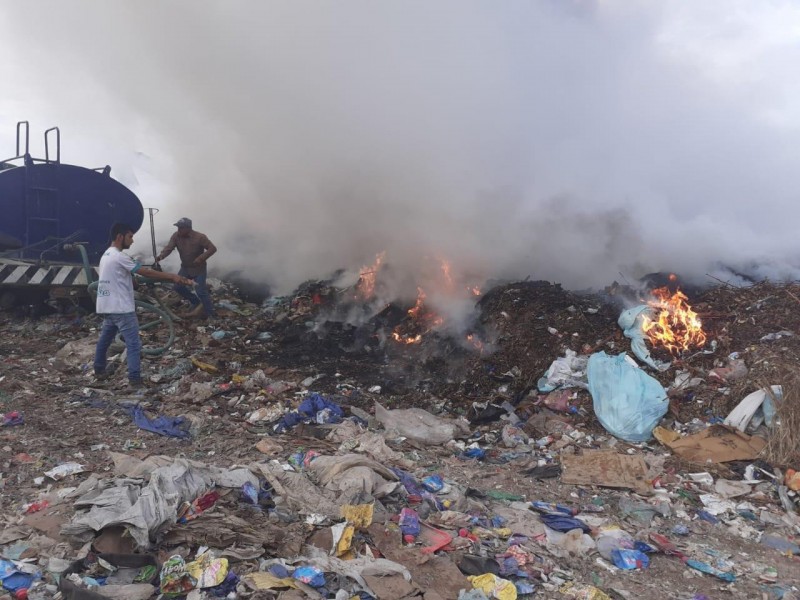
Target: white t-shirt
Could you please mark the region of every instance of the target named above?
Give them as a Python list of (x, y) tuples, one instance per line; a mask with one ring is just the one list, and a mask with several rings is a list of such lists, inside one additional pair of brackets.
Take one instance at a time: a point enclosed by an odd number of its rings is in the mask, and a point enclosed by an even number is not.
[(132, 276), (141, 266), (140, 264), (116, 248), (112, 246), (103, 255), (99, 264), (99, 279), (97, 291), (96, 310), (97, 314), (118, 314), (135, 312), (134, 295)]

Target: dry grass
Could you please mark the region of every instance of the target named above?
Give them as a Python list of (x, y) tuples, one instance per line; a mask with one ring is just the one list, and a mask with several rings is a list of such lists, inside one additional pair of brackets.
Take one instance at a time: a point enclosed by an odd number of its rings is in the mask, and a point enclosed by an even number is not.
[(778, 422), (777, 426), (771, 433), (763, 453), (768, 462), (776, 466), (789, 467), (796, 469), (800, 468), (800, 374), (794, 373), (786, 376), (781, 383), (783, 387), (783, 398), (781, 402), (776, 402)]

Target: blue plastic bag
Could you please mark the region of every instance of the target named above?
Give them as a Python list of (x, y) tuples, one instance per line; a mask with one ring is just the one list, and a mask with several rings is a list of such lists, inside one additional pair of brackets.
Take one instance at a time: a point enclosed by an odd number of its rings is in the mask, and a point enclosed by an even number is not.
[(648, 567), (650, 561), (648, 556), (639, 550), (623, 549), (616, 549), (611, 552), (613, 562), (618, 568), (626, 570), (642, 569)]
[(590, 533), (591, 529), (588, 525), (579, 519), (555, 513), (546, 513), (539, 516), (542, 523), (554, 530), (561, 532), (568, 532), (576, 529), (580, 529), (585, 533)]
[(553, 514), (560, 513), (569, 516), (575, 516), (578, 512), (578, 511), (564, 505), (539, 501), (531, 501), (531, 507), (538, 512), (546, 514)]
[(310, 393), (301, 403), (296, 410), (284, 415), (274, 428), (277, 433), (282, 433), (301, 423), (316, 423), (321, 424), (336, 423), (340, 423), (344, 416), (344, 412), (340, 406), (317, 393)]
[(615, 356), (609, 356), (601, 351), (589, 357), (588, 368), (588, 378), (589, 390), (592, 396), (594, 412), (602, 425), (611, 434), (626, 441), (637, 443), (651, 440), (653, 430), (668, 410), (668, 401), (666, 392), (658, 381), (633, 364), (629, 362), (625, 353)]
[(307, 584), (315, 588), (323, 587), (326, 583), (324, 572), (318, 568), (313, 566), (301, 566), (294, 570), (292, 577), (297, 580)]
[(12, 562), (4, 559), (0, 559), (0, 581), (2, 588), (13, 593), (20, 589), (30, 588), (36, 576), (18, 571)]

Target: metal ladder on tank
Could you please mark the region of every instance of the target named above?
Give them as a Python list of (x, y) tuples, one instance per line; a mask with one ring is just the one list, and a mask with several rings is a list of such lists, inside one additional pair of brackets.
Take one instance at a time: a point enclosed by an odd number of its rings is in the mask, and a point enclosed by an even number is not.
[[(38, 237), (60, 239), (60, 222), (61, 210), (59, 194), (60, 136), (60, 131), (58, 127), (47, 129), (44, 134), (45, 148), (45, 169), (41, 165), (35, 171), (31, 168), (34, 163), (29, 153), (29, 127), (27, 122), (22, 122), (17, 124), (17, 155), (19, 155), (21, 130), (20, 125), (25, 124), (24, 183), (24, 191), (26, 222), (26, 231), (25, 238), (26, 242), (31, 239), (34, 232), (39, 234)], [(54, 161), (50, 159), (49, 142), (52, 132), (55, 132), (56, 144)]]

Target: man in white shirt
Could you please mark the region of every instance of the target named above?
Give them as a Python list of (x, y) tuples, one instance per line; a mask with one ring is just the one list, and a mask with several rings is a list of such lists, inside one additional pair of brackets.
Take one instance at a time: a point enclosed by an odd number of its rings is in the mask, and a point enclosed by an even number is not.
[(121, 251), (130, 248), (133, 242), (133, 229), (125, 224), (115, 223), (111, 230), (111, 245), (101, 258), (99, 265), (99, 279), (97, 291), (96, 313), (105, 316), (96, 348), (94, 363), (94, 372), (96, 377), (103, 379), (107, 376), (106, 369), (108, 350), (118, 332), (123, 336), (127, 350), (128, 379), (131, 387), (138, 388), (143, 386), (141, 374), (141, 341), (139, 335), (139, 326), (135, 308), (133, 281), (133, 273), (154, 279), (170, 281), (177, 284), (191, 285), (192, 281), (176, 274), (161, 272), (143, 266)]

